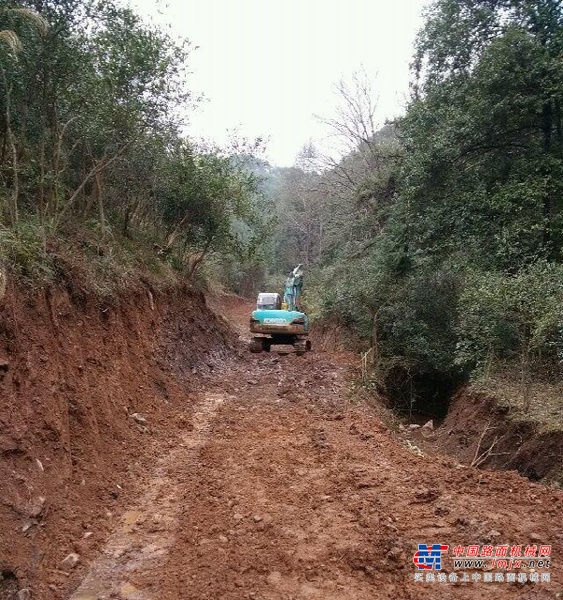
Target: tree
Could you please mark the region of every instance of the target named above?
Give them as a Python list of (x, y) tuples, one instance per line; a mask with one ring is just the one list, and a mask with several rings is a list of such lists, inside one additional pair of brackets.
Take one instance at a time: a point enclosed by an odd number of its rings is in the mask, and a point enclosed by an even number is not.
[[(540, 2), (441, 0), (432, 5), (428, 20), (419, 39), (415, 63), (416, 83), (414, 101), (402, 126), (412, 160), (406, 165), (413, 209), (418, 215), (421, 226), (430, 230), (426, 236), (429, 243), (441, 239), (451, 245), (448, 251), (475, 245), (475, 257), (481, 254), (484, 242), (500, 267), (508, 268), (516, 260), (526, 261), (540, 256), (561, 259), (561, 158), (563, 146), (561, 112), (563, 96), (561, 55), (563, 51), (562, 39), (563, 15), (560, 3), (549, 0)], [(442, 213), (455, 214), (453, 235), (444, 236), (438, 228), (445, 222)], [(495, 220), (505, 223), (501, 237), (494, 229)], [(466, 211), (468, 204), (475, 209)]]
[[(4, 138), (10, 147), (12, 179), (11, 184), (12, 189), (9, 196), (8, 209), (11, 224), (17, 224), (19, 219), (19, 209), (18, 205), (19, 191), (19, 180), (18, 151), (16, 145), (16, 140), (12, 128), (12, 99), (13, 85), (8, 79), (7, 71), (18, 59), (18, 54), (23, 48), (20, 38), (16, 32), (18, 26), (28, 24), (34, 27), (43, 36), (48, 30), (47, 22), (37, 13), (27, 8), (11, 8), (5, 7), (0, 10), (0, 23), (5, 23), (12, 28), (0, 29), (0, 43), (8, 48), (8, 52), (0, 56), (0, 72), (4, 93), (4, 108), (3, 112), (4, 130)], [(2, 152), (2, 163), (4, 156), (4, 152)]]
[[(3, 77), (0, 124), (0, 199), (5, 200), (0, 218), (12, 234), (24, 236), (23, 229), (36, 229), (45, 261), (50, 237), (81, 235), (94, 228), (98, 255), (105, 255), (104, 245), (123, 235), (128, 243), (150, 239), (161, 255), (191, 277), (212, 251), (246, 253), (262, 237), (251, 200), (254, 191), (252, 178), (228, 151), (198, 147), (181, 134), (185, 113), (196, 101), (184, 82), (190, 43), (173, 39), (165, 31), (145, 22), (131, 9), (114, 2), (93, 3), (88, 0), (23, 0), (17, 9), (0, 9), (0, 41), (9, 51), (0, 54), (0, 71)], [(22, 232), (15, 225), (22, 219)]]
[(332, 123), (337, 134), (349, 144), (348, 154), (319, 175), (325, 195), (323, 254), (314, 258), (314, 303), (321, 315), (347, 325), (373, 346), (377, 342), (379, 362), (425, 373), (438, 371), (454, 377), (478, 372), (497, 350), (506, 360), (518, 362), (524, 387), (529, 384), (532, 367), (549, 373), (559, 361), (561, 324), (559, 263), (563, 262), (563, 146), (561, 112), (563, 97), (563, 7), (556, 0), (436, 0), (430, 7), (418, 40), (413, 65), (413, 95), (405, 116), (380, 131), (373, 131), (373, 104), (364, 84), (342, 87), (343, 108)]
[(563, 272), (561, 266), (540, 261), (515, 275), (508, 276), (497, 273), (468, 273), (466, 284), (460, 299), (460, 318), (458, 328), (459, 340), (456, 353), (456, 361), (462, 365), (476, 366), (487, 375), (500, 363), (515, 358), (519, 364), (521, 389), (525, 411), (530, 410), (530, 392), (531, 378), (540, 358), (545, 362), (556, 364), (563, 349), (563, 341), (561, 337), (561, 325), (563, 321)]
[(324, 157), (326, 165), (330, 168), (333, 173), (334, 181), (341, 189), (345, 196), (355, 192), (356, 188), (367, 178), (374, 167), (379, 161), (379, 145), (376, 139), (379, 129), (375, 116), (377, 105), (377, 98), (370, 78), (367, 72), (362, 68), (352, 74), (350, 81), (340, 80), (336, 87), (336, 92), (339, 102), (334, 117), (318, 117), (332, 132), (332, 137), (336, 143), (336, 152), (338, 156), (345, 155), (342, 160), (328, 155)]

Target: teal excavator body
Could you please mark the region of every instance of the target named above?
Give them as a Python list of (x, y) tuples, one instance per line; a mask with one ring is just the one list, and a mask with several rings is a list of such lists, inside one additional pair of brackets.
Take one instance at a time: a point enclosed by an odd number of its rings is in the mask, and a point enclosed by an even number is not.
[(303, 278), (303, 273), (299, 264), (290, 274), (285, 283), (283, 302), (279, 293), (259, 293), (257, 301), (256, 310), (252, 312), (250, 320), (250, 330), (254, 335), (250, 345), (251, 352), (270, 351), (272, 345), (293, 345), (297, 354), (302, 354), (311, 349), (311, 344), (308, 338), (309, 332), (309, 319), (306, 313), (300, 309), (300, 301)]

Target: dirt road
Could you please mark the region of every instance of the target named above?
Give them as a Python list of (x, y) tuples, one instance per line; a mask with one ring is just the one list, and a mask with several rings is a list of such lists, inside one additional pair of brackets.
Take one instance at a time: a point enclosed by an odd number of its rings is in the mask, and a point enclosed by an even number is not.
[[(342, 354), (312, 353), (304, 357), (274, 353), (244, 356), (210, 379), (193, 407), (186, 408), (186, 426), (179, 439), (158, 440), (160, 457), (142, 483), (143, 490), (124, 515), (70, 600), (96, 600), (114, 598), (125, 600), (302, 600), (351, 600), (396, 599), (557, 598), (563, 592), (563, 494), (510, 473), (486, 472), (464, 467), (449, 459), (423, 456), (396, 437), (368, 407), (354, 402), (349, 392), (347, 357)], [(538, 576), (549, 571), (551, 582), (532, 582), (534, 571), (519, 568), (529, 581), (501, 582), (493, 580), (506, 569), (492, 568), (493, 582), (483, 581), (484, 569), (458, 569), (459, 580), (465, 572), (470, 582), (442, 582), (437, 575), (453, 573), (452, 548), (474, 546), (482, 547), (552, 545), (550, 569), (535, 569)], [(432, 571), (435, 581), (417, 581), (413, 557), (419, 543), (450, 545), (440, 571)], [(247, 317), (247, 307), (234, 307), (229, 319), (240, 326)], [(479, 573), (481, 581), (474, 581), (471, 575)]]

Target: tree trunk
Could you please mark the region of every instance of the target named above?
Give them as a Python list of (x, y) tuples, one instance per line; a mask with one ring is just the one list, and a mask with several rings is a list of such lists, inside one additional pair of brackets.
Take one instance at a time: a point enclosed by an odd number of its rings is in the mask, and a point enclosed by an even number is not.
[(185, 215), (176, 226), (173, 230), (168, 236), (164, 248), (166, 251), (170, 250), (180, 233), (182, 226), (189, 220), (189, 215)]
[(18, 198), (19, 200), (19, 182), (18, 161), (17, 150), (14, 137), (10, 127), (8, 124), (8, 132), (12, 153), (12, 173), (13, 173), (11, 205), (11, 214), (12, 224), (15, 225), (18, 223), (19, 219)]
[(207, 241), (203, 249), (199, 255), (192, 263), (189, 268), (188, 275), (188, 279), (191, 279), (197, 269), (204, 259), (210, 249), (214, 239), (214, 236), (211, 236)]
[(529, 344), (526, 340), (521, 357), (521, 389), (523, 397), (523, 406), (525, 414), (529, 412), (531, 400), (530, 393), (531, 384), (530, 377), (530, 349)]
[(563, 129), (561, 109), (561, 103), (559, 99), (555, 99), (555, 128), (557, 135), (557, 141), (561, 147), (563, 141)]
[(378, 324), (378, 315), (379, 309), (372, 311), (372, 337), (371, 341), (372, 349), (372, 363), (374, 368), (377, 368), (379, 361), (379, 347)]
[(12, 225), (16, 225), (19, 220), (18, 202), (19, 190), (19, 183), (18, 160), (17, 150), (14, 136), (11, 127), (11, 115), (10, 108), (12, 88), (13, 87), (9, 86), (4, 66), (0, 65), (0, 70), (6, 94), (5, 100), (6, 104), (4, 116), (6, 123), (6, 133), (7, 141), (11, 151), (12, 181), (12, 191), (9, 203), (10, 220)]
[(97, 170), (94, 177), (98, 206), (102, 240), (105, 241), (106, 235), (106, 230), (104, 209), (103, 202), (99, 173)]
[(125, 211), (124, 217), (123, 221), (122, 232), (123, 237), (128, 238), (129, 238), (129, 225), (131, 218), (131, 207), (128, 205)]
[(44, 131), (42, 126), (41, 131), (40, 154), (40, 176), (38, 196), (38, 200), (39, 214), (40, 222), (43, 223), (45, 216), (45, 188), (44, 184), (45, 180), (45, 148)]
[[(545, 226), (543, 238), (543, 242), (550, 258), (555, 259), (558, 251), (553, 246), (553, 238), (551, 229), (553, 220), (555, 217), (555, 201), (552, 190), (548, 188), (545, 194), (543, 202), (543, 215), (545, 219)], [(551, 101), (544, 103), (542, 111), (542, 117), (543, 147), (545, 155), (549, 155), (552, 145), (553, 107)]]

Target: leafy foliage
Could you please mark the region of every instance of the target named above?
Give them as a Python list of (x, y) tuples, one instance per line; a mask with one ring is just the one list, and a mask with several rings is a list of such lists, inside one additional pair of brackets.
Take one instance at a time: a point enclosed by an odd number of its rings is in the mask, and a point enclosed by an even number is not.
[(563, 267), (541, 261), (511, 276), (506, 276), (496, 273), (469, 273), (460, 302), (460, 317), (458, 325), (459, 341), (457, 352), (457, 361), (484, 364), (496, 358), (521, 358), (530, 357), (555, 360), (563, 354), (563, 340), (561, 328), (563, 321)]
[(0, 225), (17, 230), (22, 222), (33, 221), (43, 230), (43, 240), (95, 222), (102, 242), (117, 236), (151, 243), (162, 258), (180, 264), (189, 277), (212, 252), (231, 253), (235, 247), (243, 253), (261, 236), (264, 225), (254, 205), (255, 185), (251, 175), (226, 151), (202, 148), (181, 135), (186, 112), (197, 101), (185, 85), (190, 42), (177, 42), (159, 28), (143, 21), (133, 10), (113, 1), (101, 3), (88, 0), (0, 1), (0, 214)]
[[(563, 252), (563, 10), (558, 0), (435, 0), (428, 10), (413, 60), (412, 98), (405, 116), (382, 130), (356, 142), (354, 149), (341, 161), (316, 174), (315, 189), (323, 190), (322, 203), (309, 191), (302, 202), (323, 219), (323, 249), (312, 257), (299, 252), (299, 258), (310, 262), (314, 283), (308, 294), (317, 314), (348, 326), (373, 346), (378, 365), (402, 364), (421, 373), (477, 374), (509, 361), (519, 366), (524, 388), (529, 385), (531, 373), (543, 375), (561, 372), (563, 319), (561, 291)], [(336, 127), (337, 132), (364, 131), (372, 113), (358, 111)], [(371, 106), (357, 99), (344, 98), (352, 107)], [(285, 228), (300, 215), (306, 221), (304, 209), (285, 221)], [(305, 172), (293, 175), (294, 180), (308, 176)], [(283, 235), (280, 246), (291, 237)]]

